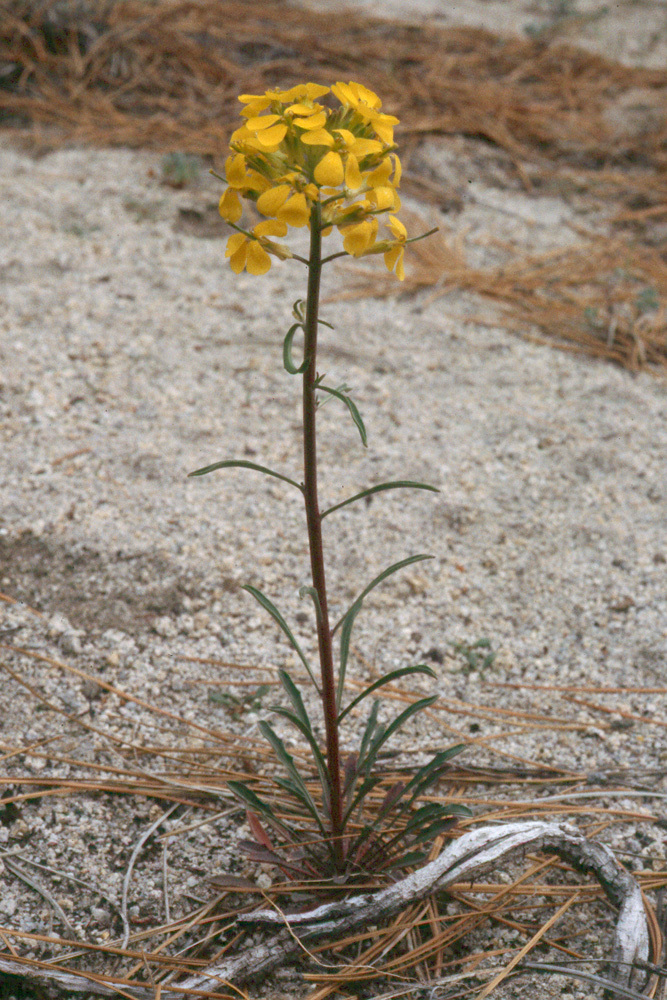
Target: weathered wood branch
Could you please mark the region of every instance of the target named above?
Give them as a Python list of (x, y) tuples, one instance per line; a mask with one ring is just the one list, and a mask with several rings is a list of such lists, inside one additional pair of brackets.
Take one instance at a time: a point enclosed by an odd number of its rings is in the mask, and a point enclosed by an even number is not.
[[(608, 977), (622, 988), (641, 992), (642, 972), (633, 963), (645, 963), (649, 956), (649, 938), (647, 918), (640, 887), (607, 847), (584, 837), (568, 825), (537, 821), (482, 827), (451, 841), (437, 858), (414, 873), (375, 894), (362, 894), (314, 908), (306, 912), (283, 914), (271, 909), (240, 915), (237, 921), (275, 927), (276, 931), (269, 940), (258, 944), (176, 984), (164, 985), (161, 991), (162, 1000), (175, 1000), (189, 990), (213, 990), (227, 983), (238, 985), (258, 980), (303, 952), (310, 941), (335, 940), (364, 925), (377, 923), (396, 914), (406, 907), (455, 883), (476, 878), (525, 850), (556, 854), (581, 871), (596, 877), (611, 902), (619, 911), (615, 932)], [(76, 992), (95, 991), (104, 995), (116, 995), (117, 991), (96, 977), (34, 967), (0, 957), (0, 970), (60, 985)], [(155, 990), (122, 984), (125, 993), (139, 1000), (152, 1000)]]

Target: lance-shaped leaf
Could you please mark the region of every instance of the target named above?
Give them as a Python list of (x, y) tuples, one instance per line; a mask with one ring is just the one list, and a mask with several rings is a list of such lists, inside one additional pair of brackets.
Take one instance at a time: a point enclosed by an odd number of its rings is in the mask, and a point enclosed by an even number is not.
[(302, 734), (310, 745), (318, 771), (325, 798), (330, 795), (330, 788), (331, 782), (328, 767), (312, 729), (312, 726), (300, 693), (298, 689), (287, 672), (279, 669), (279, 678), (294, 708), (294, 713), (279, 706), (274, 706), (273, 711), (288, 719)]
[(335, 625), (332, 631), (333, 635), (339, 627), (345, 623), (346, 618), (354, 612), (354, 617), (358, 612), (359, 608), (356, 606), (361, 604), (367, 595), (378, 585), (391, 575), (403, 568), (414, 563), (434, 558), (434, 556), (426, 554), (419, 554), (407, 558), (398, 562), (387, 568), (375, 578), (370, 583), (353, 603), (348, 610)]
[(242, 589), (250, 593), (269, 613), (274, 619), (286, 636), (292, 646), (299, 656), (316, 688), (319, 693), (319, 688), (310, 666), (298, 642), (283, 617), (270, 599), (256, 588), (250, 585), (244, 585)]
[(424, 664), (396, 669), (384, 675), (366, 688), (346, 706), (346, 708), (339, 714), (338, 719), (339, 724), (346, 715), (364, 699), (381, 687), (392, 682), (397, 680), (402, 677), (413, 674), (423, 674), (430, 677), (435, 678), (436, 674), (431, 668)]
[(293, 794), (306, 808), (317, 824), (322, 834), (326, 834), (319, 812), (296, 766), (293, 758), (286, 748), (282, 740), (268, 724), (263, 720), (259, 722), (259, 729), (273, 748), (276, 755), (285, 768), (289, 775), (289, 780), (281, 779), (275, 779), (278, 784)]
[(226, 783), (229, 788), (245, 805), (250, 807), (255, 812), (263, 816), (268, 823), (283, 836), (288, 840), (292, 840), (293, 832), (277, 817), (268, 803), (258, 797), (255, 792), (244, 783), (235, 780), (231, 780)]
[(365, 427), (362, 418), (356, 405), (350, 397), (345, 393), (339, 390), (324, 385), (320, 383), (317, 388), (330, 394), (341, 400), (347, 406), (353, 421), (359, 432), (363, 445), (367, 448), (367, 436)]
[[(352, 629), (357, 615), (361, 609), (363, 602), (360, 600), (351, 606), (351, 607), (344, 617), (341, 633), (339, 655), (340, 653), (340, 663), (336, 696), (336, 707), (339, 711), (343, 698), (346, 672)], [(336, 631), (334, 627), (332, 634)]]
[(204, 475), (216, 470), (223, 468), (246, 468), (263, 473), (272, 477), (288, 483), (296, 487), (299, 491), (303, 493), (303, 486), (290, 478), (259, 464), (244, 460), (224, 460), (202, 468), (188, 474), (188, 478)]
[(414, 481), (390, 481), (384, 483), (378, 484), (362, 491), (345, 500), (326, 509), (321, 515), (322, 519), (332, 512), (337, 510), (358, 500), (376, 493), (399, 488), (407, 488), (420, 489), (435, 492), (440, 492), (438, 488), (430, 485)]
[(365, 763), (366, 768), (370, 770), (374, 764), (380, 749), (392, 735), (406, 723), (411, 716), (431, 706), (437, 699), (439, 695), (433, 695), (428, 697), (421, 699), (411, 704), (392, 721), (386, 728), (376, 734), (369, 747)]

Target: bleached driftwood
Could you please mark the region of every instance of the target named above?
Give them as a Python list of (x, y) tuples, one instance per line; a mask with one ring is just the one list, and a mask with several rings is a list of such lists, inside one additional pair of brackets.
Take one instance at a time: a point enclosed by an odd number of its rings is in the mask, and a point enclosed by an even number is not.
[[(630, 989), (639, 993), (642, 973), (633, 963), (646, 961), (649, 956), (649, 937), (646, 913), (639, 885), (604, 845), (588, 840), (568, 825), (537, 821), (478, 828), (450, 842), (436, 859), (405, 878), (374, 894), (359, 894), (341, 901), (322, 905), (305, 912), (285, 914), (270, 909), (239, 915), (238, 921), (277, 927), (271, 938), (176, 984), (164, 985), (161, 991), (162, 1000), (176, 1000), (186, 990), (214, 990), (226, 982), (238, 985), (258, 980), (302, 952), (309, 942), (336, 939), (364, 925), (375, 924), (398, 913), (405, 907), (455, 883), (474, 879), (519, 853), (529, 850), (556, 854), (581, 871), (596, 877), (610, 900), (619, 911), (611, 954), (609, 978), (621, 987), (617, 995)], [(46, 980), (75, 991), (92, 991), (113, 996), (118, 992), (95, 977), (34, 968), (0, 957), (0, 970), (30, 978)], [(153, 1000), (155, 990), (123, 985), (123, 992), (140, 1000)]]

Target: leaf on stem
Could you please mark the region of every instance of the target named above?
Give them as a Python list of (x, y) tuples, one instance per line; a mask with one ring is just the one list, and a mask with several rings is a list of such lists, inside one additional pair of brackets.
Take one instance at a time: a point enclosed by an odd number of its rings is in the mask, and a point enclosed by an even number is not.
[(299, 656), (307, 671), (316, 689), (319, 694), (319, 688), (308, 661), (299, 644), (283, 617), (270, 599), (256, 588), (250, 585), (244, 585), (242, 589), (250, 593), (268, 612), (274, 619), (286, 636), (292, 646)]
[(367, 434), (363, 420), (357, 407), (349, 395), (337, 389), (318, 383), (317, 388), (339, 399), (347, 406), (353, 421), (359, 432), (363, 445), (367, 448)]
[(415, 674), (422, 674), (435, 678), (436, 674), (431, 668), (424, 664), (420, 664), (414, 666), (399, 668), (384, 675), (366, 688), (348, 704), (346, 708), (340, 713), (337, 720), (339, 724), (346, 715), (363, 700), (379, 688), (404, 676)]
[(413, 481), (392, 481), (377, 485), (362, 491), (349, 498), (326, 509), (321, 515), (322, 519), (334, 511), (372, 494), (398, 488), (408, 488), (421, 489), (436, 492), (440, 492), (438, 488), (430, 485)]
[(397, 571), (411, 564), (422, 561), (434, 558), (434, 555), (423, 554), (419, 554), (407, 558), (398, 562), (387, 568), (375, 578), (364, 590), (336, 624), (332, 630), (333, 635), (339, 627), (344, 624), (347, 617), (354, 611), (354, 617), (358, 612), (359, 608), (356, 606), (361, 604), (367, 595), (380, 583)]
[(286, 482), (296, 487), (299, 491), (303, 493), (303, 489), (302, 485), (291, 479), (275, 471), (268, 468), (252, 462), (244, 460), (224, 460), (202, 468), (188, 474), (188, 478), (204, 475), (221, 468), (234, 468), (232, 467), (246, 468), (264, 473), (272, 477)]
[(263, 720), (258, 723), (260, 730), (273, 748), (276, 755), (290, 776), (290, 780), (280, 779), (275, 779), (278, 784), (300, 801), (314, 819), (322, 835), (326, 837), (326, 831), (318, 810), (295, 764), (293, 757), (289, 753), (280, 737), (274, 731), (269, 724)]
[(306, 585), (299, 588), (299, 597), (309, 596), (311, 597), (315, 610), (318, 623), (321, 622), (321, 607), (318, 593), (314, 586)]
[(284, 339), (283, 348), (283, 363), (285, 368), (288, 373), (293, 375), (302, 374), (305, 370), (308, 364), (308, 355), (306, 354), (300, 366), (295, 366), (292, 356), (292, 343), (296, 332), (299, 328), (303, 329), (303, 322), (297, 322), (291, 326)]
[(294, 708), (294, 713), (279, 706), (274, 706), (273, 711), (289, 720), (307, 740), (311, 748), (318, 771), (324, 796), (325, 804), (329, 800), (331, 793), (331, 783), (329, 771), (325, 760), (313, 731), (312, 726), (300, 693), (298, 689), (286, 671), (279, 669), (279, 678)]

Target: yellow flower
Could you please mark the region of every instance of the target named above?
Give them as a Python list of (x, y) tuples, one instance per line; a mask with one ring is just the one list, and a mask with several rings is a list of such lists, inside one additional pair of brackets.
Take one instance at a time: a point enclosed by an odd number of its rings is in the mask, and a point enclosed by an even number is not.
[(390, 158), (386, 157), (376, 169), (366, 176), (366, 183), (371, 189), (368, 196), (369, 201), (380, 211), (392, 210), (397, 212), (400, 207), (400, 199), (389, 177), (392, 171), (392, 164)]
[(343, 237), (343, 245), (346, 252), (351, 255), (357, 257), (361, 256), (370, 252), (375, 242), (378, 228), (378, 223), (376, 217), (373, 217), (355, 225), (348, 226), (341, 229)]
[(393, 145), (393, 126), (399, 123), (398, 119), (393, 116), (380, 112), (381, 100), (375, 93), (361, 84), (352, 81), (348, 84), (339, 82), (332, 86), (331, 91), (344, 106), (354, 109), (366, 123), (370, 124), (379, 138), (388, 145)]
[(405, 277), (403, 258), (404, 260), (404, 249), (407, 236), (407, 231), (401, 220), (391, 215), (388, 222), (386, 223), (387, 227), (392, 233), (396, 240), (393, 246), (388, 249), (384, 254), (384, 260), (387, 267), (390, 272), (395, 269), (396, 276), (401, 282)]
[(246, 127), (249, 132), (253, 133), (261, 147), (265, 148), (269, 151), (275, 151), (281, 143), (287, 132), (287, 126), (281, 119), (279, 115), (271, 114), (273, 115), (262, 115), (248, 119)]
[(269, 189), (260, 196), (257, 201), (257, 209), (265, 215), (274, 216), (279, 220), (294, 228), (306, 226), (310, 217), (310, 206), (306, 195), (302, 192), (293, 193), (290, 184), (281, 184)]
[(372, 91), (361, 84), (352, 81), (348, 84), (338, 82), (332, 86), (331, 91), (338, 99), (341, 103), (356, 110), (361, 106), (370, 109), (379, 109), (381, 106), (381, 101), (377, 94)]
[(290, 104), (294, 102), (312, 102), (328, 93), (330, 88), (311, 83), (297, 85), (287, 91), (268, 91), (263, 95), (240, 95), (238, 100), (248, 106), (240, 113), (244, 116), (253, 117), (265, 110), (275, 103), (283, 103)]
[(237, 193), (232, 187), (228, 187), (223, 194), (219, 202), (219, 213), (224, 220), (231, 223), (237, 223), (242, 215), (243, 209)]
[(287, 225), (277, 220), (265, 220), (256, 226), (250, 235), (241, 232), (232, 234), (228, 241), (225, 256), (230, 258), (230, 264), (234, 273), (240, 273), (245, 268), (250, 274), (261, 275), (267, 272), (271, 265), (270, 254), (283, 258), (292, 256), (291, 250), (266, 238), (271, 235), (284, 236), (287, 231)]

